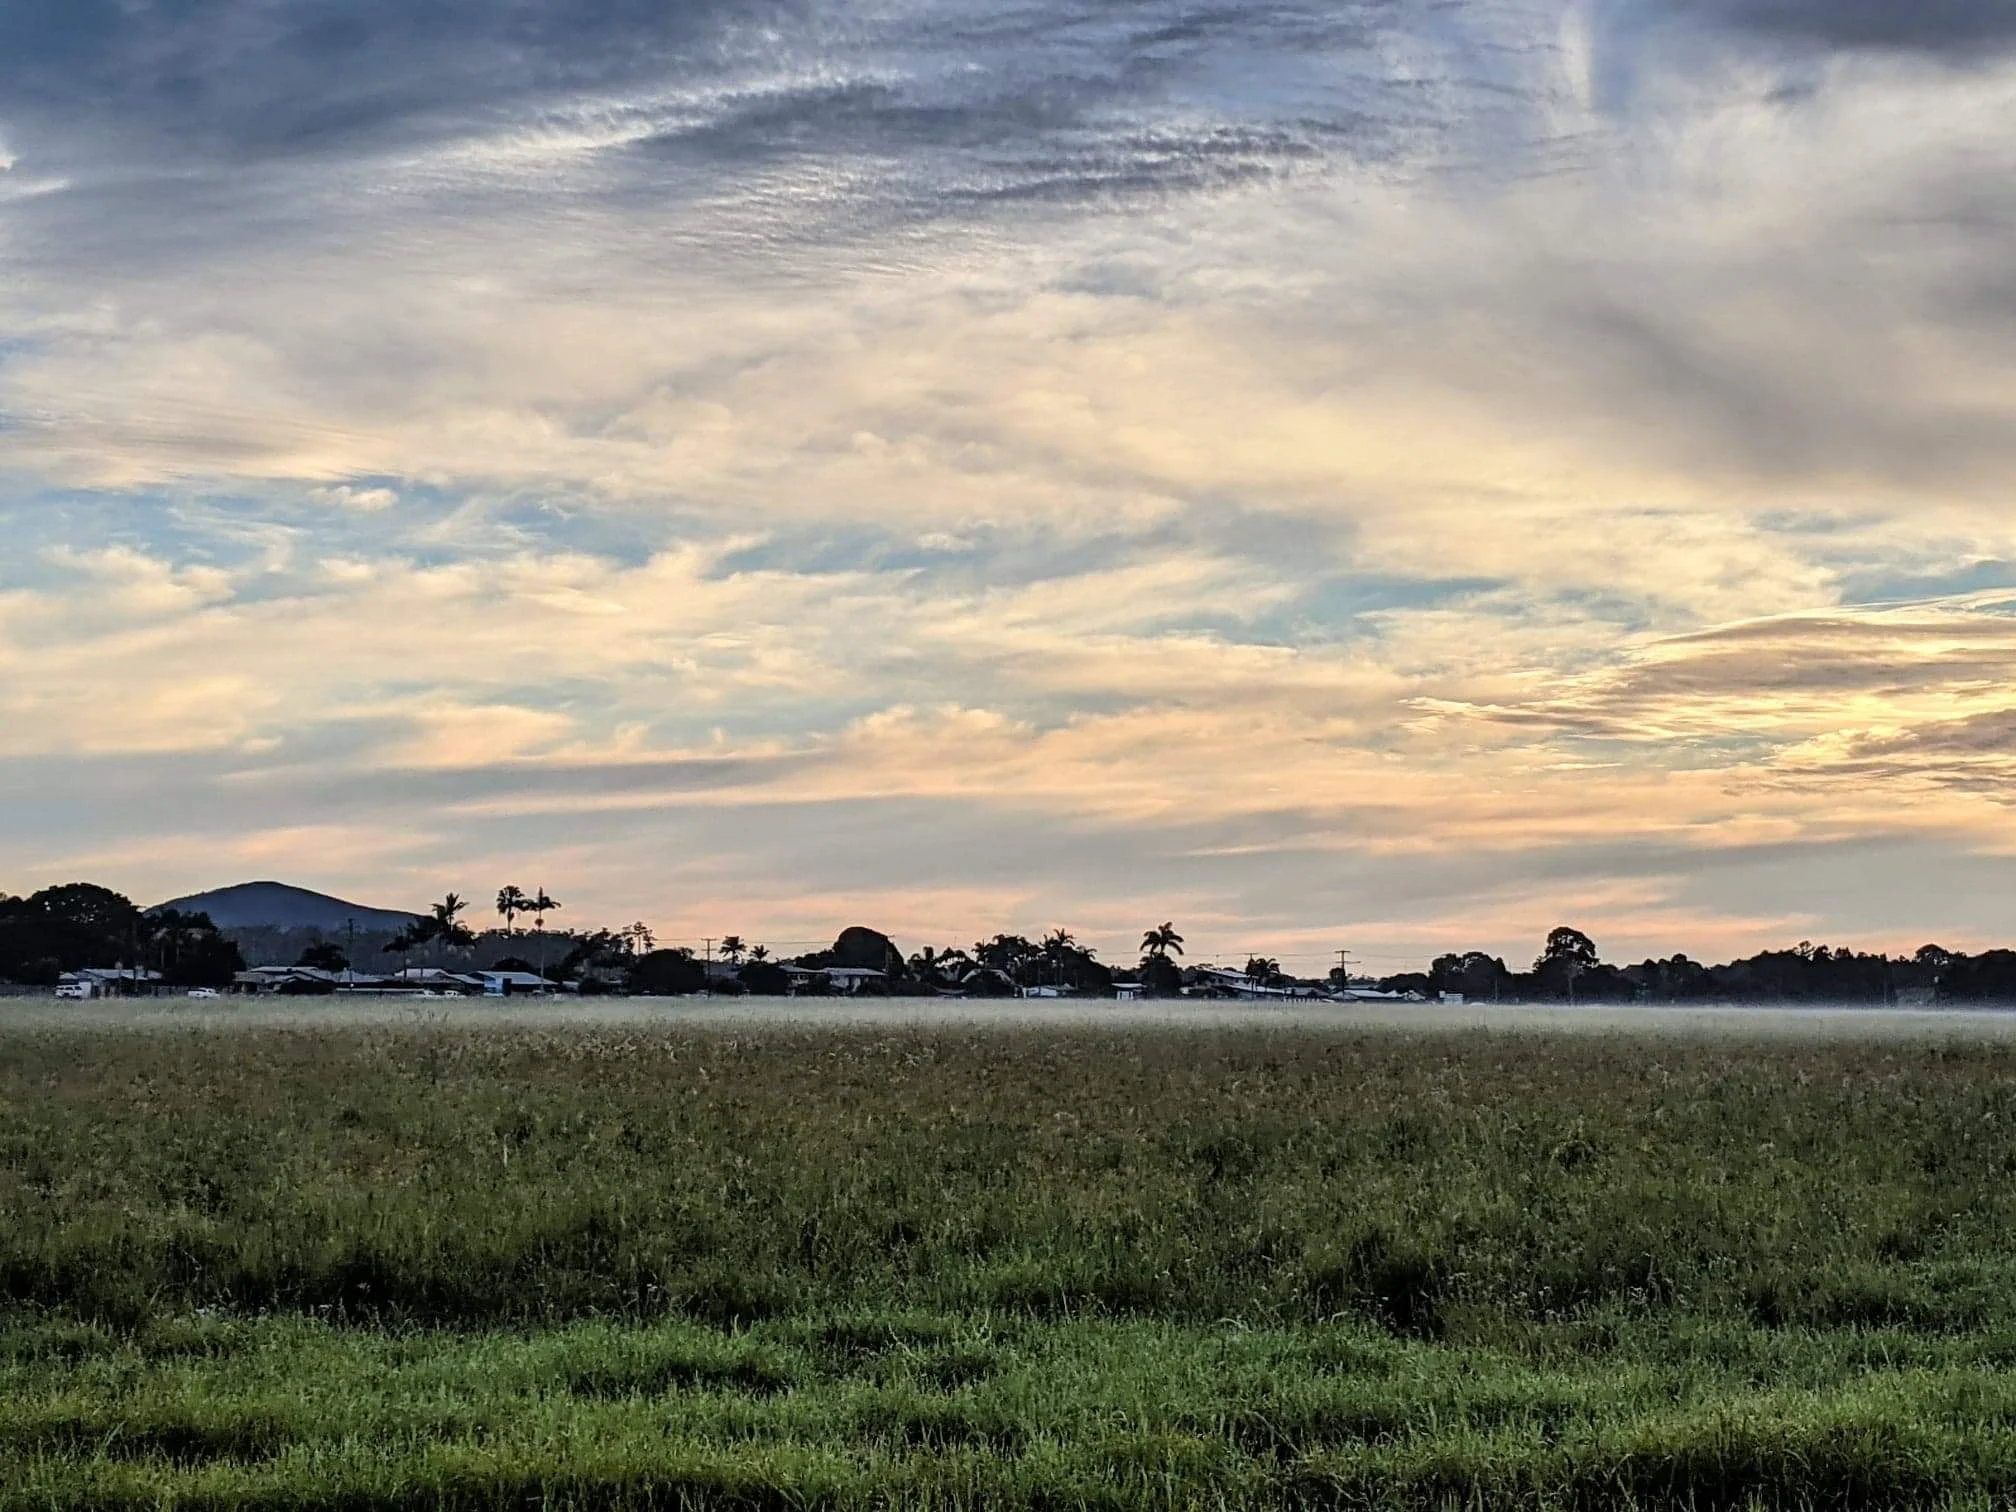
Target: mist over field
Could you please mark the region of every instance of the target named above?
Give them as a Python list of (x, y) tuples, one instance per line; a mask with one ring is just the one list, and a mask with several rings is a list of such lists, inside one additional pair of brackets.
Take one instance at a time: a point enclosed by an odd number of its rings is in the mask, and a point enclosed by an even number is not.
[(1178, 1044), (1198, 1036), (1263, 1033), (1316, 1040), (1342, 1035), (1455, 1036), (1459, 1039), (1564, 1034), (1626, 1041), (1659, 1039), (1804, 1043), (1881, 1042), (1982, 1045), (2016, 1041), (2016, 1008), (1887, 1008), (1862, 1004), (1626, 1006), (1378, 1004), (1273, 1005), (1211, 1001), (1087, 1002), (1028, 1000), (938, 1002), (887, 998), (852, 1001), (623, 997), (581, 1001), (415, 1002), (395, 998), (257, 999), (201, 1004), (173, 998), (115, 1000), (86, 1004), (26, 995), (0, 997), (0, 1032), (86, 1038), (102, 1034), (200, 1035), (289, 1031), (315, 1034), (394, 1030), (598, 1035), (610, 1031), (700, 1032), (788, 1038), (806, 1033), (898, 1032), (950, 1037), (1044, 1034), (1115, 1039), (1150, 1033)]

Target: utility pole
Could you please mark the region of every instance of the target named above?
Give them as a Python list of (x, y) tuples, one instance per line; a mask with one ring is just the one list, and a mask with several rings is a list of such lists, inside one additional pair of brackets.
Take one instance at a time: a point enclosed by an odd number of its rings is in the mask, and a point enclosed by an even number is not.
[(1341, 948), (1337, 951), (1338, 961), (1339, 986), (1341, 991), (1349, 992), (1350, 984), (1351, 953), (1348, 949)]
[(711, 999), (712, 991), (712, 981), (711, 966), (713, 938), (708, 936), (703, 942), (704, 949), (703, 968), (703, 994)]

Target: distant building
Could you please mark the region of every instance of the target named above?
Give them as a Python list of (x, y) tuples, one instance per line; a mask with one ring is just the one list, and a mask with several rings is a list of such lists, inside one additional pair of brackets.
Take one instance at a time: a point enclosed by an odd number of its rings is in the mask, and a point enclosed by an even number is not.
[(80, 1000), (119, 996), (150, 994), (163, 980), (161, 973), (142, 968), (118, 967), (114, 968), (86, 968), (62, 974), (57, 984), (57, 996)]
[(553, 993), (554, 983), (532, 972), (487, 970), (479, 973), (485, 996), (494, 997), (546, 994)]
[(787, 963), (781, 968), (790, 979), (794, 992), (814, 987), (822, 982), (831, 993), (841, 995), (856, 995), (886, 983), (887, 972), (870, 968), (839, 966), (809, 967)]
[(1184, 973), (1187, 993), (1197, 996), (1223, 998), (1228, 997), (1249, 1001), (1289, 1001), (1315, 999), (1323, 995), (1322, 990), (1314, 985), (1281, 978), (1271, 982), (1263, 982), (1244, 971), (1207, 965), (1191, 968)]

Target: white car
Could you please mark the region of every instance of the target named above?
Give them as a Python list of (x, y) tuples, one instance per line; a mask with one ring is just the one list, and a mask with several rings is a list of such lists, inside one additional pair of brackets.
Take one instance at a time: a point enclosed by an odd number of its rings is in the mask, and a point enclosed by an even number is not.
[(82, 1000), (90, 998), (91, 990), (87, 985), (80, 983), (60, 984), (55, 990), (55, 996), (61, 999)]
[(216, 988), (198, 987), (190, 989), (187, 993), (187, 997), (193, 999), (218, 999), (221, 994)]

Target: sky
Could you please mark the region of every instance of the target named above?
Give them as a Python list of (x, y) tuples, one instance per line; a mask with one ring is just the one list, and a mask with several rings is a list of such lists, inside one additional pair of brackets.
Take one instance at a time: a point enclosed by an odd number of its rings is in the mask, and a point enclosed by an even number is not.
[(1730, 955), (1807, 940), (1892, 949), (2016, 940), (2016, 259), (2016, 9), (2002, 0), (1335, 0), (9, 0), (0, 30), (0, 889), (89, 877), (146, 901), (266, 876), (388, 907), (544, 885), (574, 925), (648, 922), (668, 941), (734, 932), (784, 947), (869, 922), (909, 949), (1063, 926), (1117, 958), (1170, 918), (1197, 959), (1267, 953), (1314, 974), (1343, 947), (1376, 971), (1471, 947), (1529, 960), (1552, 925), (1581, 926), (1610, 959)]

